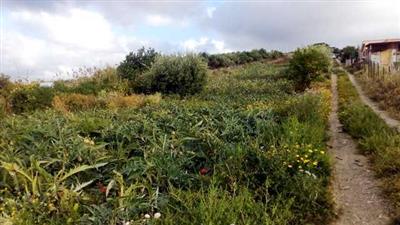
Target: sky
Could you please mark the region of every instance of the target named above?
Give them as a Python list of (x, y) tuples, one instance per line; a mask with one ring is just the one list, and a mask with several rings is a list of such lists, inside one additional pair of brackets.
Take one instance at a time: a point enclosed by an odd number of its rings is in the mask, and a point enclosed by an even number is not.
[(125, 55), (143, 46), (152, 47), (165, 54), (206, 51), (210, 53), (218, 53), (262, 48), (287, 52), (316, 42), (326, 42), (332, 46), (341, 47), (349, 45), (359, 46), (362, 40), (394, 38), (400, 38), (400, 0), (350, 1), (322, 0), (281, 0), (222, 1), (158, 0), (49, 0), (0, 0), (0, 72), (9, 75), (12, 79), (37, 80), (69, 79), (73, 71), (83, 68), (114, 66), (124, 59)]

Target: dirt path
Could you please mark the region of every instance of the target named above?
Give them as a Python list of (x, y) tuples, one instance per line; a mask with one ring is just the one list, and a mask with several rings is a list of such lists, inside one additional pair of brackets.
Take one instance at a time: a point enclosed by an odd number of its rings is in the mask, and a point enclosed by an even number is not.
[(380, 109), (379, 108), (375, 102), (374, 102), (366, 96), (361, 87), (355, 79), (355, 77), (351, 74), (346, 71), (347, 74), (354, 87), (355, 87), (360, 97), (364, 104), (368, 105), (378, 116), (384, 120), (389, 127), (396, 128), (400, 133), (400, 121), (393, 119), (387, 112)]
[(390, 209), (389, 204), (381, 196), (380, 188), (369, 165), (368, 159), (359, 153), (355, 141), (347, 134), (342, 132), (341, 128), (342, 126), (339, 121), (337, 113), (338, 108), (337, 75), (332, 75), (332, 91), (333, 95), (332, 102), (332, 111), (330, 117), (330, 121), (331, 139), (329, 143), (331, 147), (330, 154), (332, 155), (334, 166), (334, 180), (332, 185), (334, 197), (336, 203), (339, 218), (332, 224), (337, 225), (385, 225), (391, 222), (389, 215)]

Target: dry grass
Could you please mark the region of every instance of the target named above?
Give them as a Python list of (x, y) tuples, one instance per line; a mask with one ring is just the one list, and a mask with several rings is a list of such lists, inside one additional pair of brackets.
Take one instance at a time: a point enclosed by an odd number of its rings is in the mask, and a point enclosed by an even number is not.
[(94, 108), (100, 105), (95, 96), (93, 95), (87, 95), (77, 94), (73, 94), (63, 95), (54, 97), (52, 103), (53, 108), (61, 112), (75, 111), (86, 110), (93, 108)]
[(5, 98), (1, 96), (0, 97), (0, 118), (6, 115), (7, 107), (7, 103)]
[(377, 102), (381, 108), (389, 112), (394, 118), (400, 119), (400, 72), (396, 74), (389, 74), (381, 75), (378, 77), (370, 77), (364, 73), (360, 73), (357, 77), (363, 88), (368, 96), (373, 100)]
[(87, 110), (95, 108), (107, 108), (111, 109), (126, 108), (139, 108), (145, 105), (153, 105), (158, 104), (161, 100), (161, 94), (157, 93), (153, 95), (133, 95), (125, 96), (122, 94), (117, 92), (109, 93), (102, 97), (97, 97), (93, 95), (72, 94), (60, 95), (54, 97), (52, 103), (53, 108), (58, 111), (64, 113)]

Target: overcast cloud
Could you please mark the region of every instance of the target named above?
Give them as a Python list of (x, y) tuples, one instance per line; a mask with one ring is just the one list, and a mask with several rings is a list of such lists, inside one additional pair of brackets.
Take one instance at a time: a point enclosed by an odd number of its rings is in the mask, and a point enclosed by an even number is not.
[(290, 51), (298, 47), (317, 42), (325, 42), (333, 46), (359, 45), (364, 39), (400, 38), (400, 1), (327, 1), (169, 1), (45, 1), (1, 0), (1, 53), (0, 72), (10, 75), (15, 79), (25, 78), (31, 80), (48, 80), (68, 77), (68, 73), (81, 67), (115, 65), (122, 60), (129, 51), (133, 51), (142, 46), (151, 46), (165, 53), (171, 53), (193, 51), (223, 52), (258, 48), (275, 49), (283, 51)]

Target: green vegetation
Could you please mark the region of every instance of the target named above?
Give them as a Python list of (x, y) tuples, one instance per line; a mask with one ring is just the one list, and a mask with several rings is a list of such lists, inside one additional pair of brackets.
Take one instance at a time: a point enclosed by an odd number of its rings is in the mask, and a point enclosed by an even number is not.
[(378, 76), (370, 76), (366, 73), (361, 72), (361, 73), (356, 74), (356, 78), (362, 86), (367, 95), (373, 100), (379, 103), (379, 107), (389, 112), (394, 118), (400, 119), (400, 72), (396, 73), (388, 74), (381, 74)]
[(330, 49), (323, 45), (314, 45), (304, 48), (298, 49), (293, 53), (293, 57), (290, 59), (289, 66), (289, 70), (290, 78), (295, 81), (297, 90), (303, 91), (310, 86), (311, 82), (326, 75), (329, 71), (331, 67), (332, 61), (330, 57)]
[(345, 61), (350, 59), (352, 60), (356, 60), (358, 57), (359, 52), (357, 48), (353, 46), (345, 46), (340, 52), (340, 61), (343, 63), (345, 63)]
[(210, 55), (206, 53), (201, 54), (203, 58), (207, 61), (209, 68), (214, 69), (232, 66), (237, 65), (241, 65), (247, 63), (269, 59), (270, 60), (276, 59), (284, 56), (283, 52), (276, 51), (272, 51), (268, 52), (264, 49), (255, 49), (251, 51), (234, 52), (230, 53), (214, 54)]
[(131, 52), (126, 56), (125, 60), (121, 62), (117, 69), (118, 73), (118, 74), (121, 78), (126, 79), (130, 81), (135, 81), (136, 77), (145, 71), (146, 71), (151, 68), (151, 66), (154, 62), (156, 58), (159, 54), (153, 49), (152, 48), (146, 49), (143, 47), (140, 49), (136, 52), (137, 53)]
[(204, 61), (197, 55), (190, 54), (183, 56), (159, 56), (152, 67), (146, 72), (142, 74), (136, 79), (133, 87), (135, 91), (138, 91), (144, 93), (150, 93), (159, 92), (167, 94), (178, 94), (182, 96), (198, 93), (202, 90), (206, 82), (207, 67)]
[(363, 104), (359, 98), (358, 93), (352, 85), (344, 71), (341, 71), (338, 81), (339, 97), (340, 119), (344, 125), (345, 130), (355, 137), (359, 139), (359, 144), (363, 152), (370, 155), (373, 160), (374, 168), (379, 176), (384, 180), (384, 188), (396, 207), (396, 213), (399, 219), (400, 217), (400, 160), (400, 134), (393, 129), (389, 128), (371, 109)]
[[(0, 121), (0, 223), (25, 224), (238, 224), (325, 224), (331, 215), (331, 203), (328, 188), (330, 171), (329, 158), (325, 152), (326, 130), (330, 104), (329, 83), (325, 81), (311, 84), (309, 92), (295, 93), (293, 82), (285, 75), (286, 67), (257, 63), (218, 71), (208, 71), (204, 90), (188, 91), (191, 95), (186, 97), (167, 95), (160, 101), (160, 95), (138, 95), (126, 96), (118, 90), (126, 84), (122, 79), (104, 89), (100, 82), (91, 82), (90, 78), (85, 78), (93, 92), (85, 94), (80, 82), (71, 81), (65, 84), (65, 92), (60, 92), (60, 87), (56, 88), (51, 108), (7, 116)], [(203, 74), (203, 65), (198, 63), (196, 58), (182, 58), (173, 56), (162, 58), (154, 63), (155, 67), (146, 72), (156, 77), (163, 72), (174, 81), (176, 73), (188, 80), (186, 75)], [(106, 107), (93, 107), (89, 105), (102, 100), (106, 101)], [(135, 102), (141, 100), (140, 107), (130, 107), (129, 101)], [(91, 107), (73, 104), (77, 102), (86, 103)], [(67, 107), (68, 113), (63, 112), (63, 106)], [(181, 68), (190, 72), (182, 73)]]

